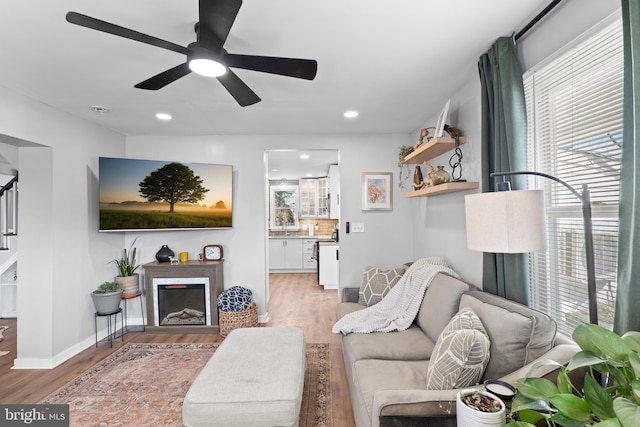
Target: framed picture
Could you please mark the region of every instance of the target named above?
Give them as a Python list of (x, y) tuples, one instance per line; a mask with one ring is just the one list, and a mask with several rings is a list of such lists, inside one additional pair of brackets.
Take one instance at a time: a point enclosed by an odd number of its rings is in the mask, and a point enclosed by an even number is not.
[(444, 133), (444, 128), (446, 121), (447, 116), (450, 103), (450, 98), (445, 105), (438, 118), (438, 120), (436, 126), (435, 133), (434, 137), (442, 137)]
[(362, 211), (381, 210), (392, 210), (392, 173), (388, 172), (362, 172)]

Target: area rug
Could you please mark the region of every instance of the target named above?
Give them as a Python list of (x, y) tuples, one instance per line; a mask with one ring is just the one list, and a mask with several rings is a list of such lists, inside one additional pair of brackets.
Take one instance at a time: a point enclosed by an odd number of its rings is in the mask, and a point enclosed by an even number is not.
[[(70, 426), (136, 426), (182, 426), (182, 402), (192, 382), (217, 348), (219, 344), (142, 344), (128, 343), (81, 375), (45, 398), (40, 404), (70, 404)], [(306, 344), (306, 371), (299, 427), (328, 427), (332, 425), (331, 415), (330, 344)]]

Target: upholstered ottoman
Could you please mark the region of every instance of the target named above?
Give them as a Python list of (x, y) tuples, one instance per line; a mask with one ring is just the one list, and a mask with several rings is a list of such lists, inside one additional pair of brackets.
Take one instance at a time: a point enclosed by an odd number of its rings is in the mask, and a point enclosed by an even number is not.
[(304, 380), (305, 364), (305, 343), (302, 331), (298, 328), (286, 327), (238, 328), (230, 332), (192, 384), (183, 403), (183, 425), (189, 427), (206, 426), (237, 427), (298, 426)]

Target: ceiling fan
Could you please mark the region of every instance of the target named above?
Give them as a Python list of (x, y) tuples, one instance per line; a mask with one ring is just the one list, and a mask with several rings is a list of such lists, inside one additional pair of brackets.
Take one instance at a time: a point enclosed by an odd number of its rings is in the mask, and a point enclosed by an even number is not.
[(137, 89), (158, 90), (192, 72), (216, 78), (242, 107), (261, 102), (261, 98), (239, 78), (229, 67), (244, 69), (310, 80), (314, 80), (317, 70), (316, 60), (264, 56), (233, 54), (227, 52), (223, 46), (242, 4), (242, 0), (199, 0), (199, 22), (195, 23), (196, 41), (186, 47), (75, 12), (68, 12), (65, 19), (70, 23), (162, 48), (186, 55), (186, 62), (169, 69), (135, 85)]

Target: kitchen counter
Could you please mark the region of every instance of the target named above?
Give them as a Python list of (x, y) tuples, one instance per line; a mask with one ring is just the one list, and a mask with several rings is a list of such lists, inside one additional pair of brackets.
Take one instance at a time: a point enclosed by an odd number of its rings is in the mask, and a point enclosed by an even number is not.
[(317, 235), (312, 236), (306, 235), (287, 235), (289, 236), (281, 235), (271, 235), (270, 234), (269, 239), (307, 239), (328, 240), (333, 240), (330, 235)]

